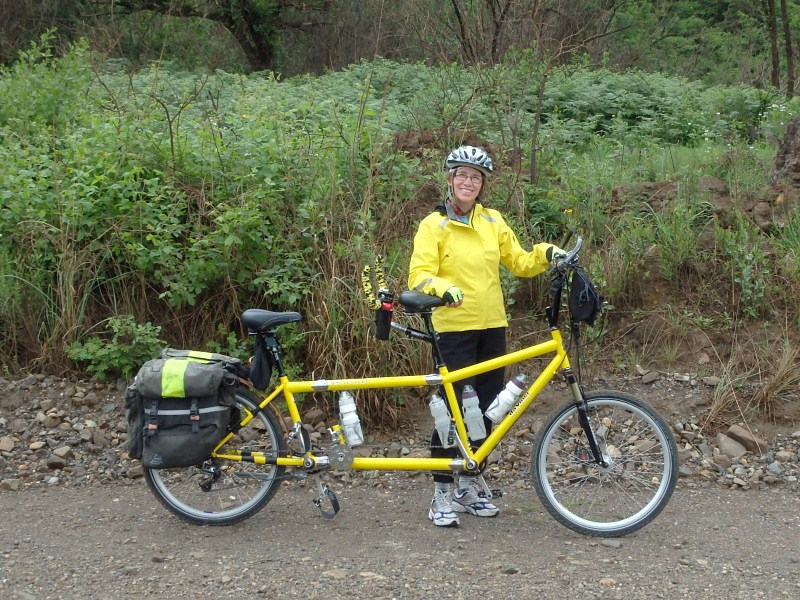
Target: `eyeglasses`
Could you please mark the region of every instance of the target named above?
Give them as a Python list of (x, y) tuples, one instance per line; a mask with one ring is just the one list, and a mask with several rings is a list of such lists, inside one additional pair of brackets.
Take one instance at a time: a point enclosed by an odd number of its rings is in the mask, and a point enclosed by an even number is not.
[(478, 174), (469, 175), (469, 174), (465, 172), (457, 171), (454, 175), (454, 180), (461, 182), (465, 182), (468, 178), (474, 185), (481, 185), (483, 181), (482, 175)]

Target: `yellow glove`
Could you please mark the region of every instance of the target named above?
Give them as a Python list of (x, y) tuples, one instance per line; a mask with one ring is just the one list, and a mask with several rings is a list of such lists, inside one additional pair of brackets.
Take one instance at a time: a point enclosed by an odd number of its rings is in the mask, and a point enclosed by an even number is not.
[(442, 298), (446, 304), (460, 303), (463, 299), (463, 292), (457, 286), (451, 286), (442, 296)]
[(567, 253), (565, 251), (554, 245), (551, 245), (546, 251), (546, 257), (549, 262), (554, 265), (556, 263), (560, 260), (566, 257)]

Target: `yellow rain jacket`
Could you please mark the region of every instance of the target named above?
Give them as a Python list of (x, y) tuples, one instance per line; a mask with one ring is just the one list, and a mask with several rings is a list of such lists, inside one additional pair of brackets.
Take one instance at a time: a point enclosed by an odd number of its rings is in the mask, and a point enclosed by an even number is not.
[(455, 308), (443, 307), (435, 310), (433, 316), (434, 327), (439, 332), (474, 330), (508, 326), (500, 281), (499, 264), (504, 265), (519, 277), (532, 277), (545, 271), (550, 264), (545, 254), (552, 244), (544, 243), (536, 244), (530, 252), (525, 251), (499, 212), (476, 203), (469, 216), (469, 224), (462, 223), (438, 212), (434, 212), (421, 221), (414, 242), (414, 248), (410, 263), (408, 284), (410, 288), (440, 297), (452, 286), (460, 288), (464, 295), (462, 306)]

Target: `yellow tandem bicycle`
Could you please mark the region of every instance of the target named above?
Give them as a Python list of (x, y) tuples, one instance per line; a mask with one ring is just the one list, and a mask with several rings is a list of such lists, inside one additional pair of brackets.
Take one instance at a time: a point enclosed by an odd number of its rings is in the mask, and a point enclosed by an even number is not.
[[(538, 395), (557, 374), (566, 380), (570, 400), (553, 413), (538, 433), (531, 452), (531, 476), (538, 498), (553, 517), (568, 528), (586, 535), (614, 537), (634, 532), (652, 521), (668, 503), (676, 484), (678, 467), (677, 449), (669, 427), (656, 411), (643, 401), (623, 392), (604, 390), (585, 393), (572, 368), (559, 326), (562, 287), (569, 272), (579, 267), (577, 255), (583, 241), (578, 237), (575, 246), (555, 268), (547, 317), (551, 339), (469, 367), (448, 371), (442, 360), (431, 318), (432, 312), (443, 304), (442, 299), (413, 291), (403, 291), (397, 299), (407, 313), (419, 315), (424, 325), (423, 331), (392, 322), (391, 327), (431, 345), (436, 371), (426, 374), (328, 380), (290, 381), (281, 363), (278, 327), (302, 320), (299, 313), (249, 309), (242, 314), (242, 322), (267, 352), (278, 379), (274, 387), (263, 394), (242, 378), (235, 400), (241, 417), (202, 464), (176, 469), (145, 469), (145, 481), (165, 508), (189, 522), (206, 525), (232, 524), (253, 516), (270, 501), (290, 472), (298, 476), (317, 475), (331, 470), (428, 471), (480, 474), (490, 453), (534, 403)], [(327, 447), (313, 447), (295, 398), (295, 394), (425, 386), (443, 391), (452, 418), (459, 458), (444, 458), (355, 456), (338, 425), (330, 427)], [(506, 367), (538, 357), (551, 358), (479, 447), (472, 449), (453, 384), (500, 367)], [(318, 478), (319, 493), (316, 502), (325, 517), (332, 517), (340, 508), (334, 492)], [(292, 425), (286, 425), (274, 405), (281, 400), (286, 404)], [(333, 511), (322, 509), (322, 502), (330, 502)], [(493, 495), (480, 477), (487, 497)]]

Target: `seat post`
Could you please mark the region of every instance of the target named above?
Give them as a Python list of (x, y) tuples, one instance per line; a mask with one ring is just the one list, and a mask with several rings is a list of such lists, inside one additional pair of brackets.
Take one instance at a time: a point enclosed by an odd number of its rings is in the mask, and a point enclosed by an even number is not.
[(279, 378), (285, 376), (285, 372), (282, 363), (280, 355), (281, 346), (279, 338), (276, 330), (270, 330), (262, 334), (258, 334), (260, 338), (260, 343), (263, 343), (269, 357), (277, 370)]
[(430, 338), (435, 366), (437, 371), (443, 366), (445, 366), (438, 343), (438, 334), (435, 330), (432, 323), (432, 310), (426, 310), (419, 313), (425, 325), (426, 331)]

